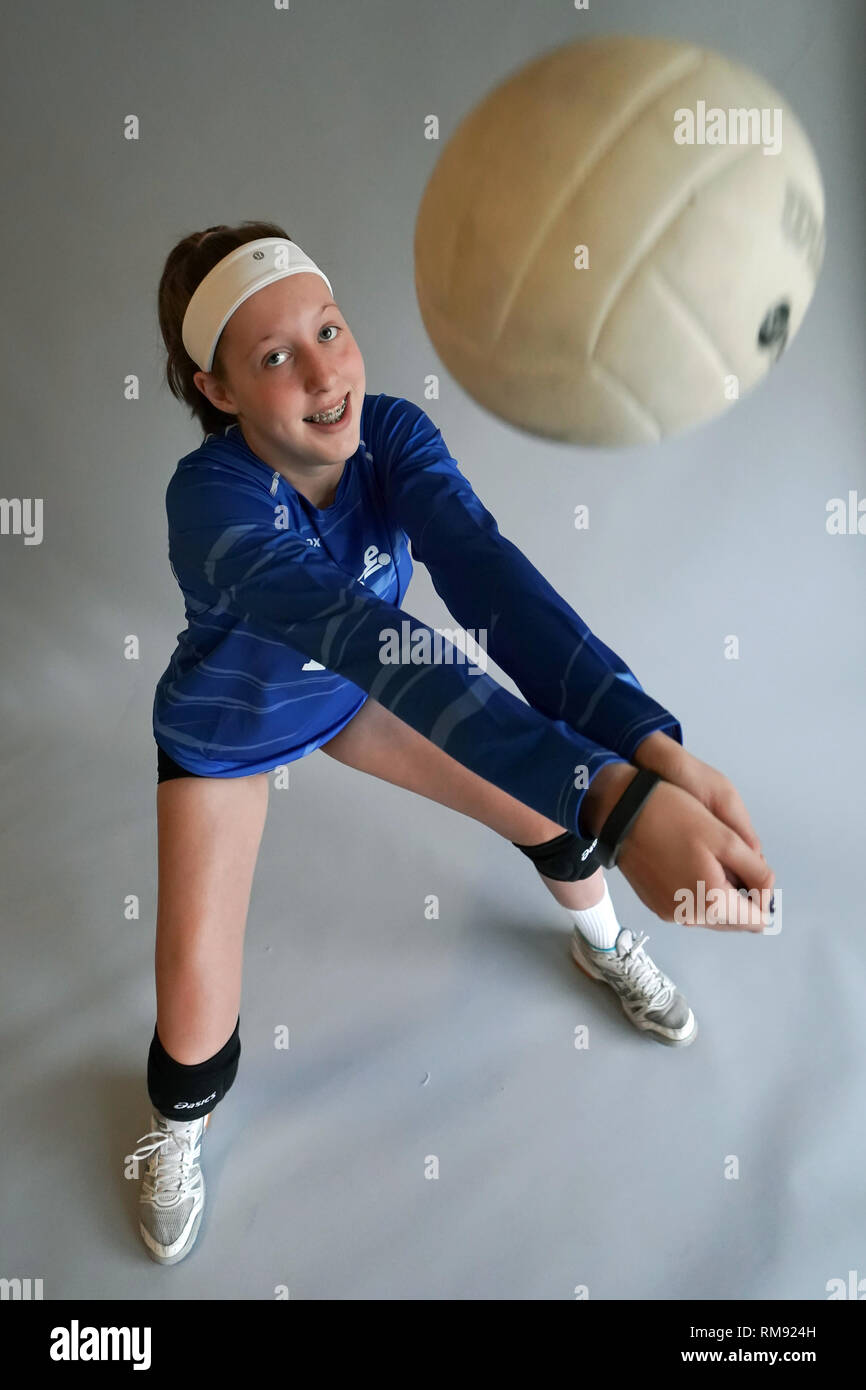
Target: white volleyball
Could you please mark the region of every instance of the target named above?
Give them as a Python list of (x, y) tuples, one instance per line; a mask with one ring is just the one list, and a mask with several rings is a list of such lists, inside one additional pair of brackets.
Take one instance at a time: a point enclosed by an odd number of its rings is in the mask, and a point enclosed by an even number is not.
[(608, 36), (559, 46), (511, 74), (465, 117), (441, 152), (419, 205), (414, 241), (416, 295), (423, 322), (445, 367), (476, 402), (506, 422), (537, 436), (593, 446), (622, 446), (654, 442), (717, 416), (760, 381), (797, 333), (813, 293), (824, 251), (824, 193), (816, 155), (786, 100), (755, 72), (693, 43), (632, 36)]

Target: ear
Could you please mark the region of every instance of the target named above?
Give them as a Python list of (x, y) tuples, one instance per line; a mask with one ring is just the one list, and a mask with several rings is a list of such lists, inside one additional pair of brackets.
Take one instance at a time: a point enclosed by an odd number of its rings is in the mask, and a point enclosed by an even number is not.
[(224, 389), (215, 374), (198, 371), (193, 376), (193, 381), (198, 388), (215, 407), (229, 413), (235, 413), (233, 399)]

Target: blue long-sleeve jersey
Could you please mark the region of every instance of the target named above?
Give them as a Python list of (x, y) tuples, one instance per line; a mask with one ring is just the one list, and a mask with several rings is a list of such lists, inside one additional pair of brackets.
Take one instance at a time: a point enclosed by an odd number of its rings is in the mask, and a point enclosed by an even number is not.
[[(452, 457), (440, 432), (422, 409), (404, 398), (365, 394), (358, 450), (347, 460), (331, 507), (317, 509), (249, 447), (236, 423), (179, 460), (166, 492), (170, 565), (183, 594), (188, 624), (155, 691), (152, 728), (157, 742), (184, 768), (211, 776), (246, 776), (304, 757), (337, 734), (370, 696), (472, 771), (565, 828), (580, 834), (579, 813), (586, 787), (605, 763), (630, 760), (640, 741), (658, 729), (683, 742), (679, 721), (647, 694), (626, 664), (598, 639), (513, 543), (505, 538)], [(473, 634), (487, 630), (486, 651), (526, 697), (527, 705), (478, 668), (459, 649), (401, 607), (413, 570), (409, 545), (459, 626)], [(401, 651), (438, 651), (440, 661), (388, 661), (387, 632), (410, 638)]]

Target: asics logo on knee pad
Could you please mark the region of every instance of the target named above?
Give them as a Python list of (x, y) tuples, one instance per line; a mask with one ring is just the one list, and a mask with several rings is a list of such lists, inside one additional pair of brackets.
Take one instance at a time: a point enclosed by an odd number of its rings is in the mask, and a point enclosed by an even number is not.
[(215, 1092), (201, 1100), (193, 1102), (180, 1101), (175, 1103), (174, 1109), (189, 1109), (196, 1108), (215, 1098), (218, 1093)]
[(597, 837), (588, 842), (574, 833), (567, 831), (539, 845), (526, 846), (511, 842), (534, 862), (537, 869), (544, 876), (558, 881), (573, 882), (590, 875), (599, 866), (590, 861), (598, 843)]

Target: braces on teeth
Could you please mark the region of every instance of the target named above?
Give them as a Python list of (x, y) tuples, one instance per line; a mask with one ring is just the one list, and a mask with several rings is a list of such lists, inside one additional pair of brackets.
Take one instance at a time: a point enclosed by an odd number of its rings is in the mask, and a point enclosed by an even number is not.
[(330, 411), (323, 412), (319, 412), (310, 417), (303, 417), (308, 422), (321, 422), (333, 421), (341, 417), (347, 405), (347, 394), (340, 403)]

